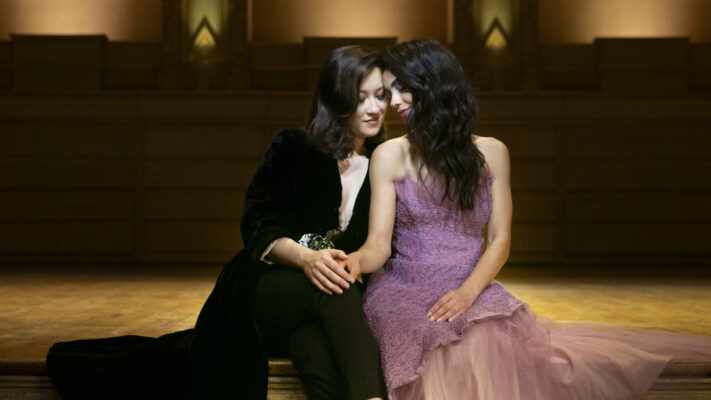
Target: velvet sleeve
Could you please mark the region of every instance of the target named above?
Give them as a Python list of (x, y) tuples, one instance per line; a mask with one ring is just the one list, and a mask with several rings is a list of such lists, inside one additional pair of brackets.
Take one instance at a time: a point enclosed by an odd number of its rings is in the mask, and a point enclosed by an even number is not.
[(259, 262), (264, 251), (269, 244), (280, 237), (289, 237), (297, 240), (301, 233), (293, 231), (293, 209), (288, 202), (291, 197), (290, 193), (299, 167), (299, 156), (303, 151), (303, 132), (292, 130), (282, 130), (277, 133), (263, 157), (251, 180), (244, 203), (244, 210), (241, 222), (241, 232), (246, 251), (254, 263)]

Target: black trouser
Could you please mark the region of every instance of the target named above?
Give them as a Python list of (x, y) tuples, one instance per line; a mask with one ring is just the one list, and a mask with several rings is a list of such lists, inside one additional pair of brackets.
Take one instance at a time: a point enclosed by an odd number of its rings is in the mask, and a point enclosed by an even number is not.
[(269, 356), (278, 357), (289, 356), (298, 370), (309, 399), (340, 399), (359, 400), (375, 397), (386, 397), (386, 392), (380, 365), (378, 348), (363, 312), (361, 290), (354, 284), (342, 294), (329, 295), (318, 290), (307, 278), (301, 270), (278, 266), (262, 274), (256, 285), (254, 304), (254, 315)]

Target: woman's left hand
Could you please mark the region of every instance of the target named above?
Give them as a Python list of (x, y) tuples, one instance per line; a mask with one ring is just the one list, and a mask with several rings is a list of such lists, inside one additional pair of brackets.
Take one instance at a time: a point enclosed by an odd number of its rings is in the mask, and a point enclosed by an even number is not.
[(477, 296), (461, 287), (459, 288), (448, 292), (441, 297), (427, 313), (429, 320), (440, 322), (441, 321), (453, 321), (470, 308)]

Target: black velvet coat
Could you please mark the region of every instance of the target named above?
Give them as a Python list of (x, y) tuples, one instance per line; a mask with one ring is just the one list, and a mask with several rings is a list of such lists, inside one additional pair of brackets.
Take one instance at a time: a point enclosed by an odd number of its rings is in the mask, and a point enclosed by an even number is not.
[[(215, 288), (203, 308), (197, 322), (191, 352), (201, 392), (210, 394), (210, 398), (246, 398), (261, 399), (266, 397), (267, 358), (252, 317), (251, 302), (254, 283), (259, 274), (273, 267), (258, 260), (269, 244), (280, 237), (289, 237), (297, 241), (304, 233), (318, 233), (322, 235), (339, 226), (339, 210), (342, 194), (341, 182), (336, 160), (317, 151), (306, 143), (303, 132), (294, 130), (281, 130), (275, 137), (252, 178), (246, 197), (241, 227), (245, 247), (223, 270)], [(353, 215), (346, 231), (333, 241), (336, 247), (347, 252), (354, 251), (366, 240), (370, 191), (367, 176), (355, 202)]]
[[(59, 343), (53, 346), (47, 357), (48, 369), (64, 399), (87, 398), (194, 398), (207, 399), (265, 399), (266, 394), (268, 367), (266, 353), (252, 314), (253, 289), (260, 274), (273, 267), (258, 260), (266, 248), (276, 238), (289, 237), (297, 241), (305, 233), (324, 233), (338, 227), (342, 188), (336, 160), (319, 152), (306, 142), (304, 132), (297, 130), (282, 130), (276, 134), (253, 176), (247, 192), (241, 226), (244, 248), (225, 266), (199, 316), (194, 330), (178, 332), (155, 339), (133, 336)], [(346, 231), (334, 240), (336, 247), (347, 252), (355, 251), (365, 240), (367, 234), (370, 188), (367, 176), (357, 197), (351, 220)]]

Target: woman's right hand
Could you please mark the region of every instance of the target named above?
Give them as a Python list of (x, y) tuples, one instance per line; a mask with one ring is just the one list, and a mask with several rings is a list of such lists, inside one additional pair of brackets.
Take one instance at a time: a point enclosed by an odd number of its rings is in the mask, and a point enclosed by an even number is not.
[(303, 257), (300, 266), (310, 281), (320, 290), (328, 294), (338, 293), (339, 294), (343, 293), (343, 289), (347, 289), (350, 285), (354, 283), (354, 279), (344, 268), (345, 262), (349, 258), (343, 251), (335, 249), (325, 249), (315, 251), (309, 249)]

